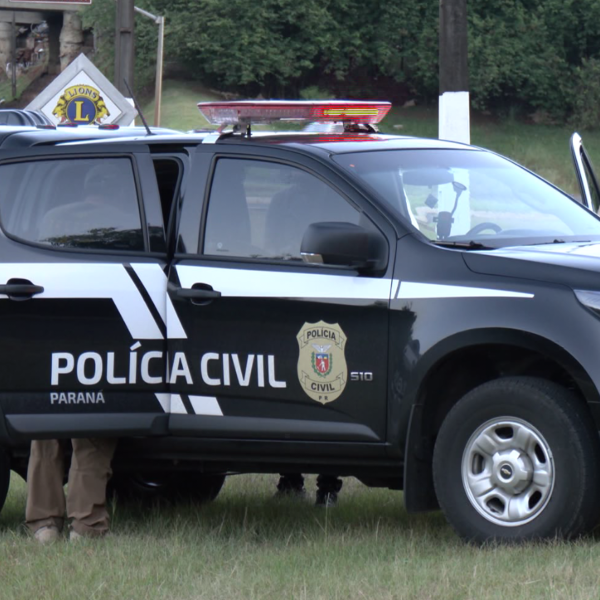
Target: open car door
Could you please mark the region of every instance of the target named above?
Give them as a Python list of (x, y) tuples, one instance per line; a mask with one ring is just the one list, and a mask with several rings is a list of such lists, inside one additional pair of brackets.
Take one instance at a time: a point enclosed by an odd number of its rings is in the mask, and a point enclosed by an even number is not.
[(576, 174), (578, 179), (581, 191), (581, 199), (582, 203), (597, 214), (599, 213), (600, 203), (600, 189), (591, 162), (582, 142), (581, 136), (575, 132), (572, 136), (570, 142), (571, 152), (575, 167)]

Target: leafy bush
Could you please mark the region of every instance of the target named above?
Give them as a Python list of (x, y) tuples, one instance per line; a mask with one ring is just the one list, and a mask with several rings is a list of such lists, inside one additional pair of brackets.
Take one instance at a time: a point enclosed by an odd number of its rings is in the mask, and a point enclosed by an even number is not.
[(573, 109), (570, 121), (575, 128), (581, 130), (591, 130), (600, 128), (600, 60), (595, 58), (593, 59), (584, 60), (583, 64), (575, 72), (575, 85), (573, 91)]
[[(141, 7), (167, 17), (165, 55), (188, 66), (188, 74), (208, 85), (245, 96), (296, 97), (312, 85), (341, 97), (383, 97), (398, 101), (411, 97), (423, 102), (438, 101), (438, 34), (439, 2), (432, 0), (370, 0), (367, 4), (362, 0), (151, 0), (137, 0)], [(525, 114), (535, 111), (549, 115), (553, 120), (562, 120), (574, 110), (580, 120), (586, 109), (579, 98), (571, 100), (575, 86), (584, 94), (598, 94), (591, 76), (600, 57), (600, 0), (480, 0), (468, 2), (470, 91), (474, 108)], [(136, 18), (136, 87), (142, 87), (153, 80), (156, 46), (156, 26), (139, 14)], [(100, 34), (100, 57), (114, 51), (114, 0), (96, 0), (85, 12), (85, 22)], [(101, 59), (107, 71), (112, 70), (112, 59)]]
[[(93, 28), (96, 42), (96, 52), (95, 56), (90, 57), (107, 78), (113, 81), (114, 77), (115, 23), (116, 2), (112, 0), (96, 0), (82, 11), (83, 28)], [(134, 88), (138, 92), (151, 84), (155, 76), (158, 30), (157, 26), (147, 17), (135, 13), (135, 73)], [(139, 1), (135, 3), (155, 14), (163, 14), (155, 12), (156, 7), (149, 2)]]
[(331, 92), (320, 88), (315, 85), (313, 85), (300, 90), (299, 97), (304, 100), (325, 100), (331, 98)]

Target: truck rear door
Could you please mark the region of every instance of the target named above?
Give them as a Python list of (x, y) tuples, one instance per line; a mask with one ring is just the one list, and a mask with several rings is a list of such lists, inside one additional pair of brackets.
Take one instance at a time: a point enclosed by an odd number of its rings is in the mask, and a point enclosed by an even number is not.
[(166, 249), (161, 210), (151, 158), (147, 148), (140, 146), (85, 145), (0, 153), (0, 331), (0, 405), (12, 430), (26, 438), (159, 433), (165, 429), (170, 402), (165, 381), (166, 351)]

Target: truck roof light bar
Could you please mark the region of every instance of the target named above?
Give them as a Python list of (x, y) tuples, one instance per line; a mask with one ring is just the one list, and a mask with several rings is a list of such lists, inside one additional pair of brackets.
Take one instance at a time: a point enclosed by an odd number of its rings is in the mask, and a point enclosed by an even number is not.
[(270, 123), (280, 121), (321, 122), (341, 122), (351, 124), (375, 124), (380, 122), (391, 108), (391, 103), (386, 101), (357, 101), (341, 100), (319, 101), (288, 101), (271, 100), (267, 101), (241, 101), (201, 102), (197, 105), (203, 115), (209, 122), (222, 128), (227, 125), (245, 125)]

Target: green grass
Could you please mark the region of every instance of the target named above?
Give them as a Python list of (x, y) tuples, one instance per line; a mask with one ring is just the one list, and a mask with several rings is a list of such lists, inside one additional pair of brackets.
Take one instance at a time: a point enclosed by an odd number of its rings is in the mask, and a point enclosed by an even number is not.
[[(102, 540), (85, 540), (76, 544), (65, 542), (42, 547), (28, 537), (22, 525), (26, 488), (20, 479), (14, 479), (7, 504), (0, 517), (0, 596), (2, 600), (45, 599), (76, 600), (97, 598), (130, 600), (254, 599), (259, 600), (312, 599), (505, 599), (598, 598), (600, 545), (592, 538), (572, 543), (533, 544), (513, 547), (476, 548), (461, 543), (439, 512), (428, 515), (406, 515), (398, 492), (368, 489), (354, 480), (346, 480), (337, 509), (319, 510), (307, 502), (273, 500), (275, 476), (231, 476), (218, 499), (212, 505), (200, 507), (189, 504), (153, 508), (114, 506), (112, 536)], [(308, 487), (315, 489), (312, 477)]]
[[(221, 99), (216, 93), (208, 90), (199, 83), (179, 80), (172, 80), (166, 79), (163, 84), (163, 92), (161, 102), (161, 126), (184, 131), (207, 127), (209, 126), (208, 122), (203, 118), (197, 107), (197, 102)], [(143, 106), (144, 116), (150, 126), (154, 123), (154, 110), (155, 104), (154, 99)]]
[[(471, 137), (472, 144), (493, 150), (522, 164), (571, 194), (579, 194), (569, 148), (569, 140), (574, 128), (567, 126), (548, 126), (523, 123), (511, 119), (502, 121), (473, 114)], [(208, 90), (198, 83), (185, 81), (165, 80), (162, 107), (161, 125), (185, 131), (209, 126), (196, 107), (197, 102), (219, 99), (217, 94)], [(381, 125), (382, 132), (403, 135), (436, 138), (438, 134), (438, 108), (412, 107), (408, 108), (393, 108)], [(583, 134), (585, 145), (592, 158), (596, 157), (600, 176), (600, 132)], [(150, 124), (154, 120), (154, 102), (144, 105), (145, 116)]]

